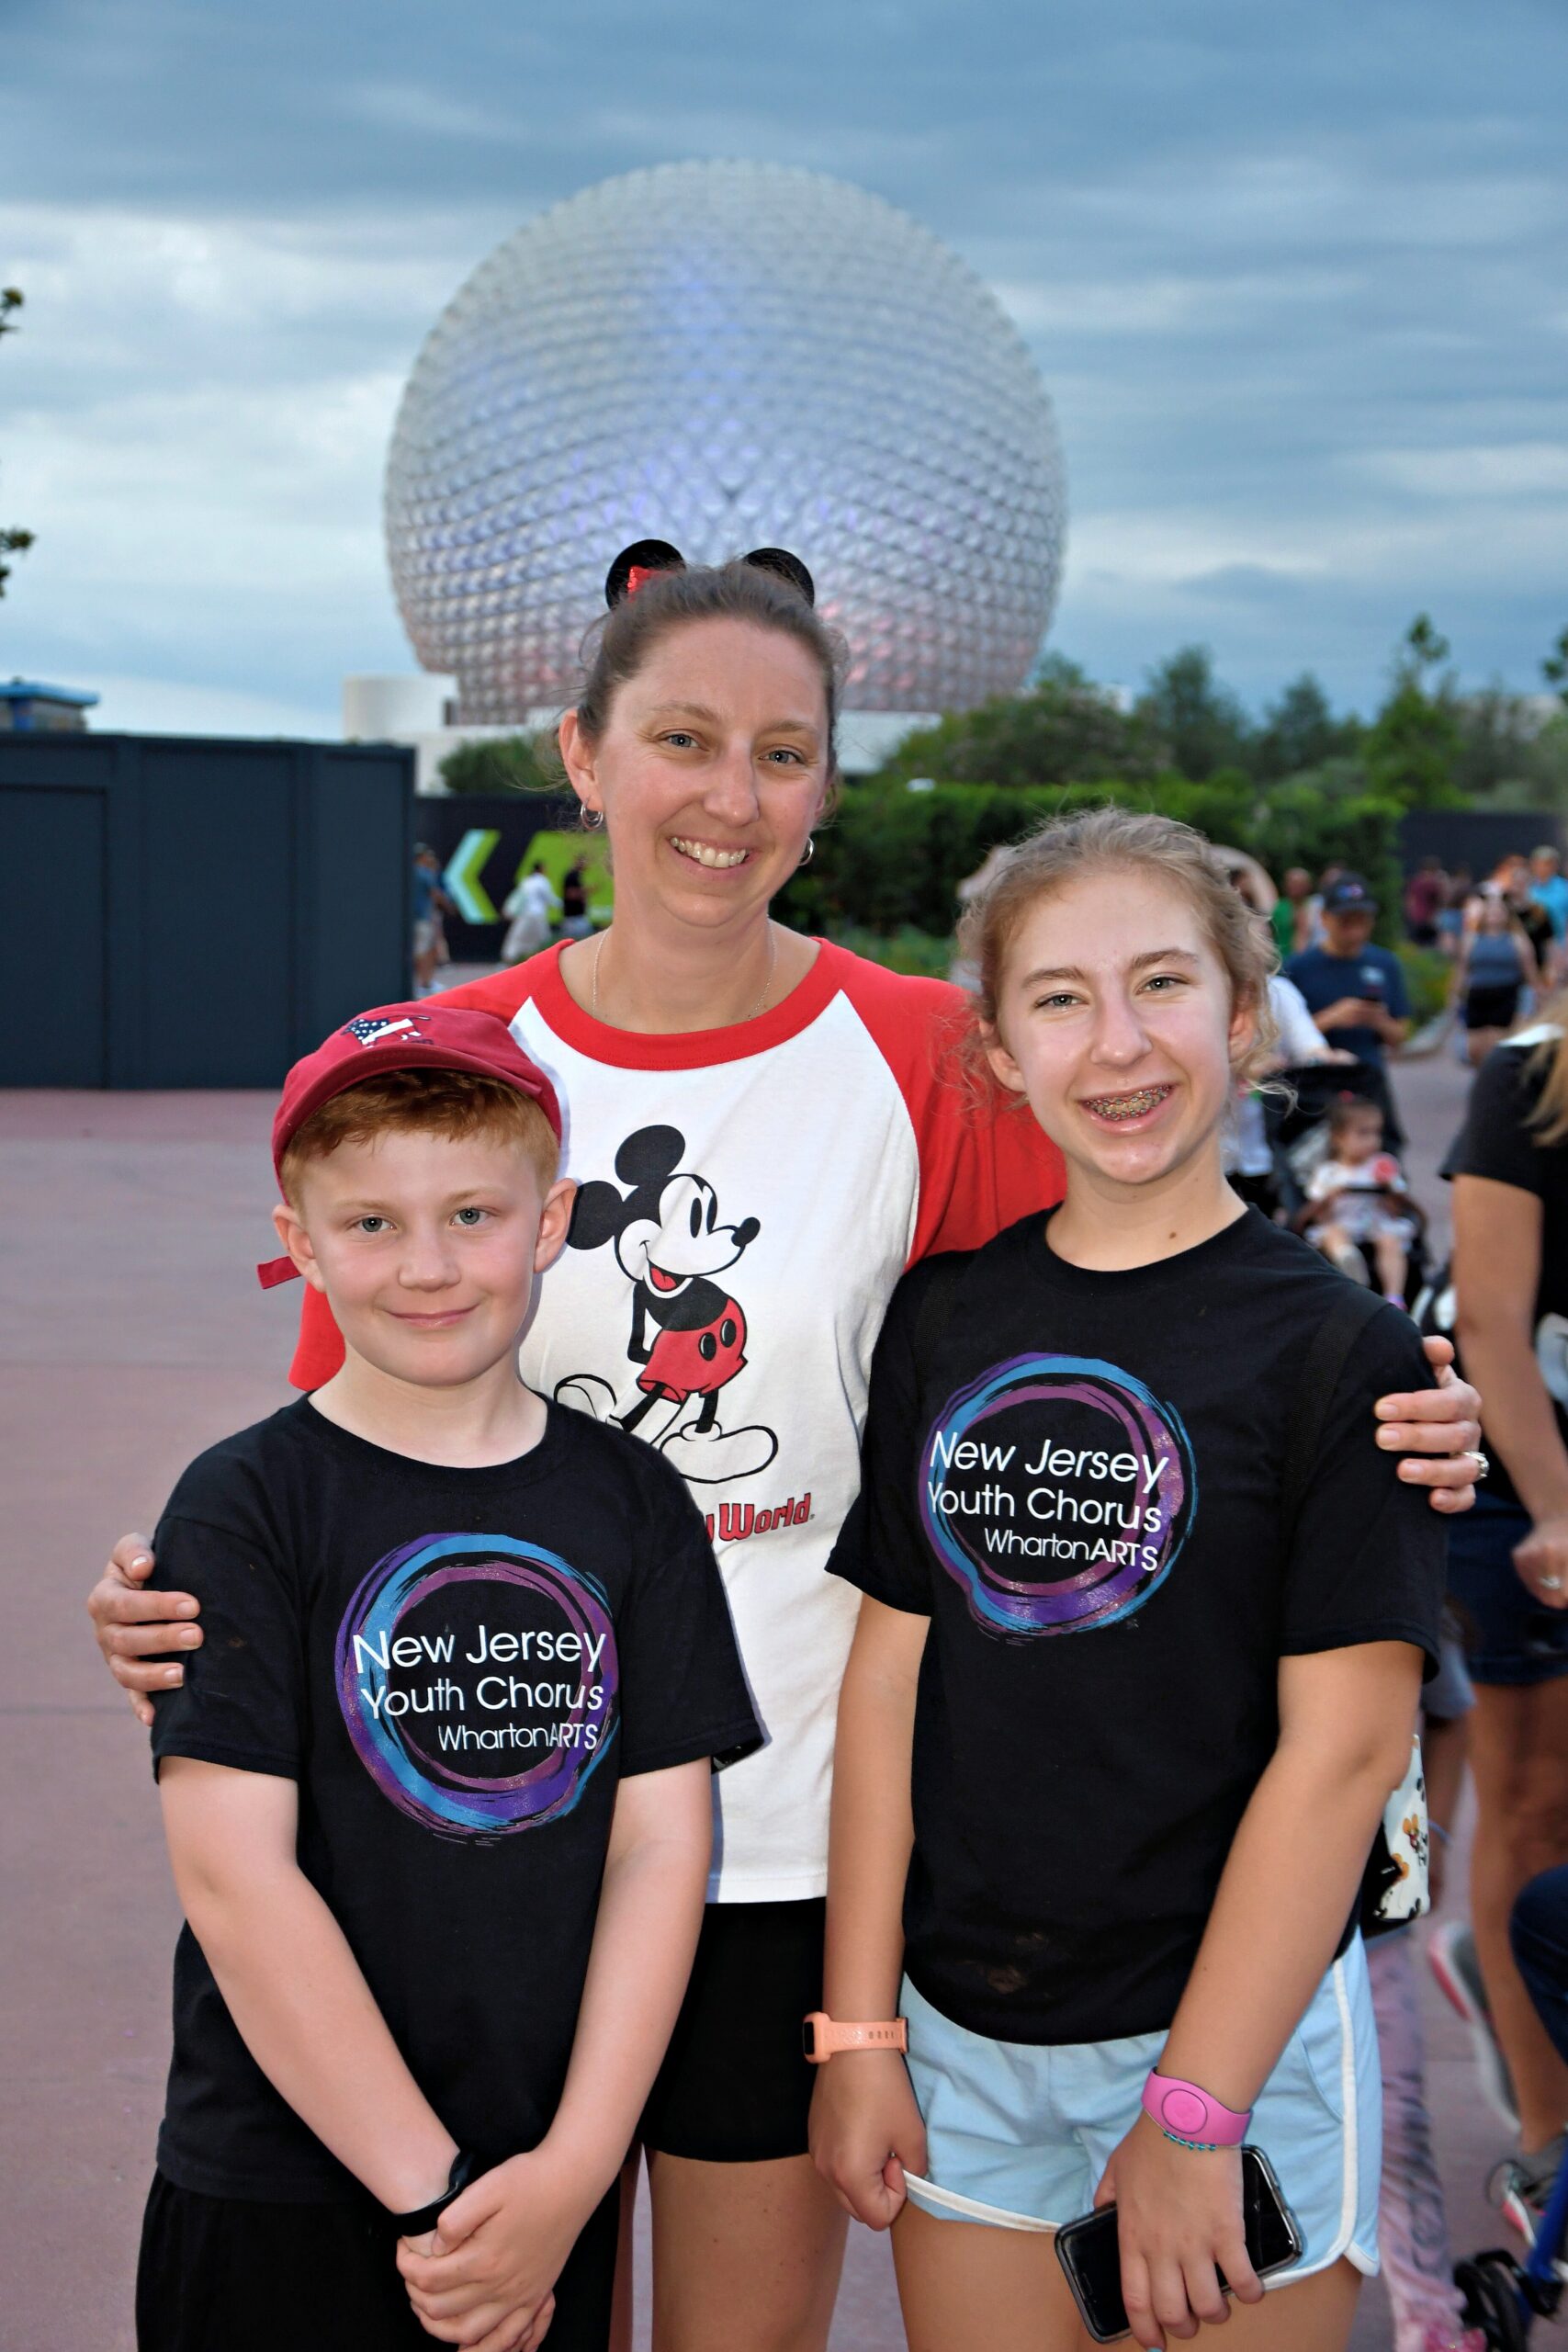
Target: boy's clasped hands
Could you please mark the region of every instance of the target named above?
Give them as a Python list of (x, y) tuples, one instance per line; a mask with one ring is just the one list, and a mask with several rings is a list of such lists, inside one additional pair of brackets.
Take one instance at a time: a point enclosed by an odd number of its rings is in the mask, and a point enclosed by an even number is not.
[(600, 2192), (595, 2184), (578, 2177), (547, 2144), (498, 2165), (472, 2183), (441, 2215), (434, 2232), (400, 2241), (396, 2258), (414, 2312), (432, 2338), (476, 2352), (530, 2352), (543, 2341), (554, 2312), (554, 2284)]

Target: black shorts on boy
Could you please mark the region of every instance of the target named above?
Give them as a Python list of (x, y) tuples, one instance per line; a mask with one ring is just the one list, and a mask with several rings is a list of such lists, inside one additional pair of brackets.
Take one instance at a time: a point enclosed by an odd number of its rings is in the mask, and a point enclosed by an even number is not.
[[(460, 1470), (410, 1461), (338, 1429), (304, 1398), (202, 1456), (181, 1479), (155, 1537), (158, 1584), (197, 1595), (207, 1635), (180, 1689), (159, 1697), (152, 1749), (297, 1781), (299, 1868), (328, 1901), (413, 2077), (458, 2144), (501, 2159), (538, 2144), (558, 2106), (570, 2053), (619, 1778), (751, 1750), (761, 1740), (703, 1521), (678, 1476), (648, 1447), (555, 1407), (539, 1444), (513, 1464)], [(396, 2273), (389, 2219), (285, 2102), (250, 2055), (188, 1927), (175, 1957), (175, 2048), (137, 2294), (141, 2352), (194, 2352), (179, 2306), (208, 2312), (204, 2352), (269, 2341), (303, 2352), (424, 2343)], [(604, 2344), (615, 2236), (613, 2197), (589, 2222), (559, 2283), (551, 2342), (581, 2352)], [(335, 2309), (352, 2279), (351, 2306), (385, 2314), (346, 2336)], [(271, 2339), (256, 2334), (257, 2307), (269, 2290), (288, 2322)]]

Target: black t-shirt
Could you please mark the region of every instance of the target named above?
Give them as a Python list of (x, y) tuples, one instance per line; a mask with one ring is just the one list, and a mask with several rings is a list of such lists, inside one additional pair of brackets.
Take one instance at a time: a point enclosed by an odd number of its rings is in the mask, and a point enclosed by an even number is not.
[[(152, 1748), (299, 1782), (299, 1863), (337, 1918), (413, 2076), (457, 2141), (501, 2157), (537, 2143), (558, 2104), (573, 2039), (618, 1779), (703, 1758), (748, 1752), (761, 1741), (704, 1524), (681, 1479), (650, 1447), (552, 1406), (539, 1445), (512, 1464), (468, 1470), (421, 1464), (344, 1432), (304, 1398), (202, 1455), (181, 1478), (156, 1533), (157, 1584), (198, 1597), (207, 1640), (187, 1662), (185, 1687), (159, 1697)], [(350, 2177), (289, 2109), (249, 2054), (188, 1926), (175, 1952), (175, 2051), (157, 2160), (175, 2185), (209, 2195), (322, 2202), (355, 2193)]]
[[(1472, 1175), (1505, 1184), (1537, 1196), (1542, 1204), (1540, 1268), (1532, 1322), (1537, 1363), (1555, 1408), (1560, 1434), (1568, 1445), (1568, 1143), (1544, 1144), (1529, 1122), (1540, 1097), (1545, 1071), (1531, 1069), (1535, 1047), (1552, 1035), (1543, 1028), (1526, 1032), (1524, 1042), (1501, 1045), (1487, 1057), (1473, 1082), (1463, 1126), (1442, 1166), (1443, 1176)], [(1505, 1464), (1495, 1449), (1484, 1494), (1502, 1499), (1518, 1500)]]
[(1544, 906), (1531, 899), (1518, 904), (1510, 904), (1510, 910), (1529, 939), (1540, 972), (1545, 973), (1555, 936), (1550, 913)]
[(1435, 1662), (1444, 1574), (1444, 1525), (1374, 1442), (1373, 1399), (1431, 1382), (1413, 1325), (1391, 1306), (1365, 1327), (1338, 1381), (1296, 1525), (1282, 1525), (1280, 1483), (1304, 1351), (1344, 1280), (1313, 1250), (1251, 1211), (1202, 1246), (1131, 1272), (1085, 1272), (1052, 1254), (1043, 1216), (1026, 1217), (964, 1261), (939, 1340), (919, 1330), (921, 1302), (942, 1260), (918, 1266), (897, 1292), (874, 1361), (863, 1488), (829, 1566), (879, 1601), (932, 1618), (918, 1689), (913, 1765), (915, 1843), (905, 1902), (906, 1966), (919, 1993), (964, 2028), (1007, 2041), (1075, 2044), (1162, 2030), (1173, 2018), (1237, 1826), (1278, 1740), (1278, 1658), (1387, 1638), (1418, 1644)]

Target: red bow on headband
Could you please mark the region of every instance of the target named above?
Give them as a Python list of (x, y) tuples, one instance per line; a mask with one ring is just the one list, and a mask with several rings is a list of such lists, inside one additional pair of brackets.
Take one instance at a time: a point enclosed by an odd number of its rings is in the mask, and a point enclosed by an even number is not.
[(633, 596), (650, 580), (660, 576), (659, 568), (635, 565), (628, 569), (626, 594), (628, 599)]

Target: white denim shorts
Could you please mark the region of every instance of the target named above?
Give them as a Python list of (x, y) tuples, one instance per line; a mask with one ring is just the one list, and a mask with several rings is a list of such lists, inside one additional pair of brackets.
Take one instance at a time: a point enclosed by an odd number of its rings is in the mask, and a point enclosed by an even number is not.
[[(909, 2199), (932, 2216), (1033, 2231), (1050, 2230), (1089, 2211), (1107, 2162), (1139, 2114), (1143, 2086), (1165, 2045), (1163, 2031), (1094, 2044), (1048, 2046), (1006, 2042), (974, 2034), (942, 2015), (905, 1979), (902, 1998), (908, 2027), (908, 2070), (928, 2136), (927, 2176), (908, 2176)], [(1359, 1937), (1327, 1973), (1255, 2104), (1248, 2139), (1269, 2157), (1303, 2242), (1300, 2262), (1270, 2276), (1269, 2286), (1286, 2285), (1347, 2256), (1363, 2274), (1378, 2268), (1376, 2225), (1382, 2149), (1382, 2103), (1379, 2056), (1364, 1950)]]

